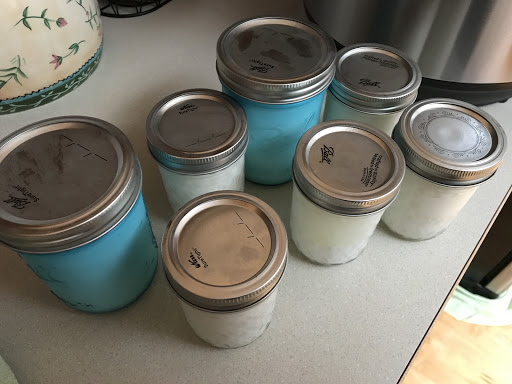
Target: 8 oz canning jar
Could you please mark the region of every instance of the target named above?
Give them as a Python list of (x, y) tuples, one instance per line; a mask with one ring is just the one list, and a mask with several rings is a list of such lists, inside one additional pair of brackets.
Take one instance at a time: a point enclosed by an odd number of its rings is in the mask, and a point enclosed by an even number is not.
[(332, 39), (315, 25), (306, 22), (276, 17), (263, 17), (239, 22), (226, 29), (220, 37), (217, 44), (217, 71), (224, 92), (235, 98), (242, 106), (246, 112), (250, 139), (246, 155), (246, 177), (251, 181), (262, 184), (280, 184), (291, 180), (291, 165), (296, 144), (305, 131), (319, 122), (325, 91), (334, 76), (335, 45)]
[(294, 181), (290, 221), (292, 238), (300, 252), (313, 261), (324, 264), (341, 264), (352, 260), (358, 256), (366, 246), (382, 215), (398, 194), (399, 188), (404, 175), (405, 165), (404, 159), (397, 145), (384, 133), (361, 123), (341, 120), (321, 123), (307, 131), (298, 142), (293, 164)]
[(244, 156), (248, 140), (246, 116), (240, 105), (232, 98), (218, 91), (206, 89), (192, 89), (173, 94), (160, 101), (153, 109), (148, 116), (146, 130), (148, 146), (157, 163), (172, 208), (176, 211), (188, 201), (200, 195), (217, 190), (244, 190)]
[(121, 308), (135, 300), (150, 284), (155, 271), (158, 251), (141, 193), (142, 175), (139, 163), (128, 139), (119, 129), (103, 121), (87, 117), (70, 116), (51, 119), (33, 124), (15, 132), (0, 142), (0, 241), (9, 247), (15, 249), (37, 276), (42, 279), (56, 296), (72, 307), (86, 312), (104, 312)]
[(437, 236), (448, 227), (482, 182), (490, 178), (498, 168), (506, 148), (506, 138), (502, 127), (488, 114), (479, 108), (461, 101), (446, 99), (430, 99), (414, 104), (406, 110), (393, 134), (394, 139), (403, 151), (406, 160), (407, 168), (401, 191), (393, 206), (384, 214), (383, 221), (387, 227), (401, 237), (414, 240), (424, 240)]
[(359, 121), (382, 131), (390, 136), (404, 109), (415, 101), (421, 81), (421, 73), (417, 64), (404, 53), (396, 49), (385, 45), (365, 43), (348, 46), (338, 52), (336, 59), (336, 68), (335, 77), (328, 90), (326, 100), (323, 120), (327, 121), (341, 119)]
[(173, 217), (166, 230), (162, 243), (162, 255), (165, 271), (170, 285), (180, 299), (181, 306), (191, 327), (199, 337), (216, 347), (235, 348), (251, 343), (266, 330), (271, 320), (277, 293), (277, 287), (285, 268), (287, 257), (287, 237), (283, 223), (273, 209), (261, 200), (247, 194), (233, 191), (222, 191), (203, 195), (188, 203)]

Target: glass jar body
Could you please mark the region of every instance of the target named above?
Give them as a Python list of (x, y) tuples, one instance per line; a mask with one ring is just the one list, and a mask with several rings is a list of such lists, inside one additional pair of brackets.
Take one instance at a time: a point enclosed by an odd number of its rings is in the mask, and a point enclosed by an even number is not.
[(175, 212), (189, 201), (198, 196), (211, 192), (223, 190), (227, 190), (244, 191), (244, 172), (244, 152), (237, 159), (222, 168), (207, 173), (189, 174), (177, 172), (157, 162), (158, 166), (168, 199)]
[(231, 311), (217, 311), (205, 310), (190, 304), (180, 299), (181, 306), (189, 324), (196, 334), (199, 337), (215, 347), (224, 348), (235, 348), (244, 346), (251, 343), (263, 334), (270, 324), (277, 297), (277, 286), (270, 293), (261, 300), (243, 309)]
[(371, 113), (366, 111), (358, 110), (356, 108), (349, 106), (339, 99), (329, 90), (327, 92), (324, 112), (323, 121), (340, 120), (351, 120), (363, 123), (380, 130), (390, 136), (394, 128), (398, 122), (405, 108), (394, 112), (384, 113), (377, 111)]
[(151, 283), (157, 266), (158, 251), (142, 195), (138, 195), (137, 201), (125, 217), (113, 228), (100, 237), (87, 244), (65, 251), (43, 254), (18, 252), (33, 272), (42, 279), (56, 296), (71, 307), (85, 312), (106, 312), (123, 308), (138, 298)]
[(309, 99), (293, 103), (283, 104), (267, 104), (254, 101), (239, 96), (223, 85), (223, 92), (234, 98), (243, 108), (247, 117), (249, 136), (249, 142), (246, 154), (245, 174), (247, 179), (255, 183), (271, 185), (281, 184), (290, 181), (292, 177), (292, 162), (296, 146), (301, 136), (310, 128), (318, 123), (325, 94), (325, 90)]
[(366, 246), (378, 223), (385, 209), (384, 208), (372, 213), (354, 216), (337, 214), (320, 207), (304, 195), (295, 182), (293, 188), (290, 221), (292, 238), (299, 251), (312, 261), (323, 264), (339, 264), (346, 263), (356, 258)]
[(386, 212), (383, 217), (384, 224), (393, 232), (403, 238), (411, 240), (424, 240), (432, 238), (440, 234), (448, 227), (476, 190), (479, 184), (468, 186), (453, 186), (440, 184), (429, 180), (419, 175), (407, 167), (401, 189), (394, 203)]

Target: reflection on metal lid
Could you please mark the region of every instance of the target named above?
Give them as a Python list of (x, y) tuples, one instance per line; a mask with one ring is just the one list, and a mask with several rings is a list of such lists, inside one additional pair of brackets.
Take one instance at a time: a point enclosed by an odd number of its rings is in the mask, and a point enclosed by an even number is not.
[(139, 195), (142, 179), (140, 167), (128, 139), (119, 129), (101, 120), (85, 117), (72, 116), (50, 119), (25, 127), (9, 136), (0, 142), (0, 241), (11, 247), (28, 252), (42, 253), (72, 248), (93, 240), (112, 228), (126, 215)]
[(192, 89), (173, 94), (160, 101), (150, 113), (147, 120), (146, 131), (148, 145), (152, 153), (159, 162), (172, 169), (184, 172), (202, 172), (212, 170), (232, 161), (240, 156), (247, 146), (248, 138), (246, 116), (241, 106), (229, 96), (218, 91), (206, 89)]
[(277, 214), (264, 202), (252, 196), (239, 192), (223, 191), (204, 195), (190, 202), (175, 215), (167, 228), (162, 245), (162, 256), (168, 280), (176, 292), (186, 301), (203, 308), (215, 310), (226, 310), (243, 308), (259, 300), (269, 293), (279, 280), (284, 270), (287, 253), (287, 238), (285, 228)]
[(333, 40), (318, 27), (308, 22), (276, 17), (262, 17), (239, 22), (226, 29), (217, 42), (217, 69), (221, 81), (234, 92), (246, 98), (265, 103), (276, 104), (293, 102), (303, 100), (313, 96), (324, 90), (332, 80), (334, 73), (334, 61), (336, 50)]
[(479, 108), (461, 101), (448, 99), (429, 99), (417, 103), (406, 109), (393, 133), (393, 137), (403, 151), (408, 166), (425, 177), (438, 182), (453, 185), (465, 185), (474, 184), (489, 178), (497, 169), (502, 159), (506, 149), (506, 138), (504, 130), (495, 119)]
[(371, 44), (367, 43), (349, 46), (339, 51), (336, 58), (336, 74), (330, 88), (333, 93), (347, 104), (357, 109), (368, 111), (392, 112), (403, 109), (415, 101), (421, 81), (421, 73), (417, 64), (404, 53), (394, 48), (379, 44)]
[(319, 124), (306, 132), (298, 142), (293, 165), (293, 172), (296, 183), (306, 196), (319, 205), (332, 211), (344, 214), (361, 214), (373, 212), (389, 204), (397, 194), (405, 171), (405, 162), (398, 146), (384, 133), (357, 122), (337, 120)]

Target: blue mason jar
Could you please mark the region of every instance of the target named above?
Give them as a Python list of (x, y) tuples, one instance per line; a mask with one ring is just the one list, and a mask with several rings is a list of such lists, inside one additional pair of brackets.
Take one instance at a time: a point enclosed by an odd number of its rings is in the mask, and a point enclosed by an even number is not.
[(319, 122), (322, 105), (326, 90), (334, 76), (336, 48), (332, 39), (323, 31), (311, 23), (278, 17), (262, 17), (239, 22), (226, 29), (219, 38), (217, 45), (217, 71), (223, 90), (241, 104), (247, 116), (249, 135), (249, 142), (245, 158), (245, 170), (246, 178), (256, 183), (273, 185), (288, 182), (292, 177), (291, 167), (296, 145), (304, 132)]
[(158, 251), (141, 192), (142, 174), (139, 162), (127, 137), (117, 128), (101, 120), (85, 117), (72, 116), (46, 120), (18, 130), (0, 142), (0, 241), (5, 245), (16, 250), (35, 274), (41, 278), (56, 296), (73, 308), (89, 312), (106, 312), (124, 307), (140, 296), (151, 283), (157, 264)]

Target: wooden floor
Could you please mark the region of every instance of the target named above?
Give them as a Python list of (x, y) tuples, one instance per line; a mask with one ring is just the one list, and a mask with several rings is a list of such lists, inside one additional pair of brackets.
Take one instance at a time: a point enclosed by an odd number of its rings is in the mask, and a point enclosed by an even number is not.
[(494, 327), (470, 324), (457, 320), (443, 312), (436, 321), (401, 384), (491, 384), (512, 384), (512, 326)]

